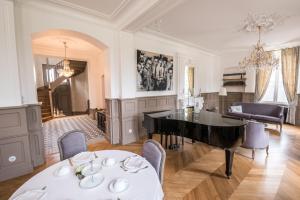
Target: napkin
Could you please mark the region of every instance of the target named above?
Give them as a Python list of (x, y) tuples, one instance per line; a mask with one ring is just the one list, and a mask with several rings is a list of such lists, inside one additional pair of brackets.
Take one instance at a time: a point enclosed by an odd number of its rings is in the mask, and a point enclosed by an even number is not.
[(127, 170), (133, 171), (137, 170), (146, 166), (145, 158), (138, 156), (133, 156), (135, 157), (130, 157), (126, 159), (123, 163), (123, 167)]
[(13, 200), (39, 200), (43, 198), (46, 194), (47, 193), (43, 190), (29, 190), (27, 191), (26, 191), (17, 196), (18, 197), (13, 198)]

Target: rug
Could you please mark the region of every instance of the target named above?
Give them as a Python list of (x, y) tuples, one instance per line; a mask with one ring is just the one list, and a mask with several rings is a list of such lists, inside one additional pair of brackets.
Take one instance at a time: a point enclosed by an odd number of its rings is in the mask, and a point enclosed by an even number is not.
[(96, 120), (92, 120), (88, 115), (77, 115), (79, 116), (74, 116), (59, 118), (54, 119), (43, 123), (43, 130), (45, 149), (45, 154), (47, 155), (52, 154), (60, 152), (59, 151), (57, 143), (58, 138), (66, 132), (74, 130), (81, 130), (85, 132), (87, 134), (85, 134), (87, 141), (90, 140), (98, 138), (104, 140), (104, 133), (98, 129)]

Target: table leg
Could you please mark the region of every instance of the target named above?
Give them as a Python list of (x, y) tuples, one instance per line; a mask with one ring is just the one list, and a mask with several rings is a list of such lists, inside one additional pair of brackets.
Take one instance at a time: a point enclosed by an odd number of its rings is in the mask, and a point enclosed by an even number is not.
[(234, 149), (225, 149), (226, 166), (226, 172), (224, 173), (226, 173), (228, 180), (232, 174), (232, 167), (234, 155)]

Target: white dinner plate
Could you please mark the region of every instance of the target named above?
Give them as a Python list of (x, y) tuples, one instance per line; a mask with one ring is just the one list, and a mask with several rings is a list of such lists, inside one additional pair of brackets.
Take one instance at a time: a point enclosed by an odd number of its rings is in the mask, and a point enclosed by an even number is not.
[(101, 165), (97, 163), (94, 163), (93, 166), (90, 164), (89, 164), (82, 169), (81, 174), (85, 176), (93, 175), (94, 174), (98, 173), (101, 169)]
[(55, 176), (59, 177), (64, 176), (71, 173), (72, 172), (72, 168), (71, 170), (70, 166), (63, 165), (63, 166), (58, 167), (54, 172), (54, 176)]
[(93, 158), (94, 160), (94, 153), (92, 152), (82, 152), (78, 154), (76, 154), (73, 158), (72, 156), (72, 161), (76, 164), (78, 165), (86, 163), (92, 160)]
[(104, 179), (105, 179), (103, 175), (100, 173), (98, 173), (91, 176), (88, 176), (84, 178), (80, 181), (79, 186), (84, 189), (89, 189), (94, 188), (98, 186), (102, 183), (103, 183)]
[(123, 163), (123, 167), (124, 167), (129, 170), (134, 169), (138, 169), (142, 168), (145, 163), (145, 158), (138, 156), (133, 156), (135, 157), (130, 157), (126, 159)]

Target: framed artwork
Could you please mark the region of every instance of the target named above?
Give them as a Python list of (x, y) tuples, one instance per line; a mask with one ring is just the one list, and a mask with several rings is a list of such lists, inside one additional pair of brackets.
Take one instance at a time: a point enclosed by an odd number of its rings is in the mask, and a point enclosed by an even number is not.
[(169, 56), (167, 55), (150, 52), (147, 51), (137, 50), (137, 91), (168, 91), (173, 89), (173, 56)]

